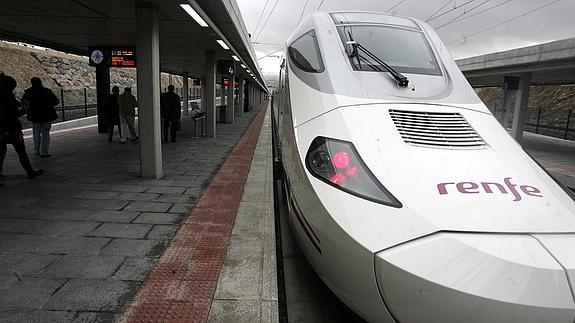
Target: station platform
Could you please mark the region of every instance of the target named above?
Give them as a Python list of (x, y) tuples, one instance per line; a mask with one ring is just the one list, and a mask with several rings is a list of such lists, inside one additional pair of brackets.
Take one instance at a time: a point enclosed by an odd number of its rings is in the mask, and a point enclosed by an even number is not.
[[(45, 174), (32, 180), (27, 179), (14, 151), (9, 147), (0, 188), (0, 312), (0, 322), (24, 321), (53, 322), (133, 320), (146, 310), (132, 312), (147, 289), (144, 281), (154, 282), (154, 277), (170, 276), (174, 267), (166, 264), (162, 257), (169, 257), (174, 249), (165, 249), (170, 244), (200, 242), (208, 250), (192, 249), (184, 255), (201, 258), (185, 281), (198, 283), (195, 288), (170, 289), (175, 298), (167, 301), (178, 309), (198, 309), (197, 302), (187, 308), (178, 299), (197, 299), (177, 293), (188, 291), (228, 299), (225, 288), (211, 293), (202, 287), (216, 288), (220, 270), (224, 278), (229, 261), (224, 264), (228, 236), (231, 242), (238, 234), (231, 231), (236, 212), (229, 212), (240, 205), (243, 189), (239, 182), (247, 177), (267, 105), (263, 105), (239, 116), (234, 124), (217, 124), (217, 138), (193, 138), (193, 121), (182, 119), (183, 132), (178, 134), (178, 143), (163, 144), (164, 178), (157, 180), (139, 178), (139, 146), (136, 141), (121, 145), (117, 139), (108, 144), (106, 134), (95, 134), (93, 128), (59, 133), (52, 137), (51, 158), (34, 157), (29, 142), (27, 148), (34, 167), (45, 169)], [(205, 233), (189, 230), (198, 228), (196, 216), (189, 216), (191, 210), (219, 210), (224, 208), (224, 200), (228, 213), (219, 213), (228, 223), (209, 227)], [(239, 213), (250, 211), (255, 204), (260, 205), (261, 191), (246, 191)], [(205, 307), (193, 317), (203, 320), (208, 317), (209, 308), (225, 310), (231, 304), (221, 301)], [(252, 177), (262, 181), (265, 174), (265, 148), (255, 152), (261, 156), (264, 168), (253, 173)], [(237, 162), (230, 164), (230, 155), (238, 151)], [(234, 180), (233, 190), (227, 181), (218, 179)], [(217, 200), (208, 198), (217, 191)], [(210, 260), (221, 265), (210, 266)], [(220, 314), (213, 312), (212, 316), (217, 318)]]
[(524, 149), (544, 167), (550, 173), (558, 180), (575, 191), (575, 142), (526, 132), (524, 134)]

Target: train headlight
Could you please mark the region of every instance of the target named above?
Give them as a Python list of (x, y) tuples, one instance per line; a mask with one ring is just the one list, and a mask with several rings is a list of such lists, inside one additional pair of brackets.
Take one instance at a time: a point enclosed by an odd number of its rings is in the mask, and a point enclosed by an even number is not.
[(377, 179), (367, 167), (360, 157), (352, 143), (344, 141), (322, 137), (318, 137), (313, 140), (306, 157), (306, 166), (312, 175), (326, 183), (348, 193), (371, 201), (395, 207), (402, 207), (402, 205)]

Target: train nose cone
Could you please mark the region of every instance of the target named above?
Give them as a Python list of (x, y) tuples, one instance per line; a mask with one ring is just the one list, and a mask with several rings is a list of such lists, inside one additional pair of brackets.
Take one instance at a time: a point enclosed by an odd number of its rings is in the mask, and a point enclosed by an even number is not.
[(378, 284), (384, 301), (395, 318), (402, 322), (575, 322), (575, 303), (566, 274), (562, 267), (536, 239), (528, 235), (438, 233), (378, 253), (374, 259)]

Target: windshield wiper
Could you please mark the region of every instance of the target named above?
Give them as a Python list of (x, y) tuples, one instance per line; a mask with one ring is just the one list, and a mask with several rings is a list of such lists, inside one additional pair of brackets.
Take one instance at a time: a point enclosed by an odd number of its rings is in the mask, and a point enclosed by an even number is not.
[[(397, 82), (400, 87), (407, 87), (409, 83), (408, 78), (397, 71), (374, 54), (363, 46), (355, 41), (352, 36), (350, 31), (348, 34), (350, 41), (346, 43), (349, 44), (354, 48), (350, 56), (351, 58), (356, 57), (360, 66), (361, 70), (361, 65), (360, 61), (361, 57), (358, 52), (358, 49), (360, 49), (372, 59), (385, 68), (393, 77)], [(383, 72), (377, 65), (367, 64), (372, 68), (377, 68), (377, 70)]]

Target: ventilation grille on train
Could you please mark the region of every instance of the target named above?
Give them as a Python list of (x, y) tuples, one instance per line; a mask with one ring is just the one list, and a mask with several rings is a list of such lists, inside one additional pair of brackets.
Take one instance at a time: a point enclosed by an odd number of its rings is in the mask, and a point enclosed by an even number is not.
[(460, 113), (446, 113), (422, 112), (395, 110), (390, 110), (390, 114), (393, 121), (405, 142), (410, 144), (435, 147), (441, 147), (466, 149), (481, 148), (487, 145), (482, 139), (463, 117)]

